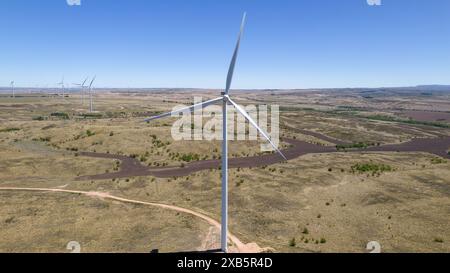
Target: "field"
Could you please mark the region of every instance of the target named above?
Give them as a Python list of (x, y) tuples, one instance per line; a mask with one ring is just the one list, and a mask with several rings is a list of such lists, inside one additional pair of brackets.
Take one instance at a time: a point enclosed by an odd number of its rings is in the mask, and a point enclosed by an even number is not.
[[(450, 252), (450, 103), (450, 92), (425, 93), (421, 90), (399, 89), (349, 89), (345, 90), (248, 90), (232, 91), (236, 102), (243, 104), (276, 104), (280, 106), (281, 147), (290, 161), (284, 162), (275, 154), (261, 152), (259, 141), (230, 141), (230, 230), (235, 251), (314, 252), (366, 252), (367, 242), (379, 241), (383, 252)], [(79, 241), (83, 252), (149, 252), (156, 249), (162, 252), (207, 251), (219, 248), (220, 196), (220, 161), (221, 147), (219, 141), (174, 141), (171, 136), (172, 118), (150, 123), (143, 122), (143, 118), (170, 110), (178, 104), (191, 105), (195, 96), (210, 99), (217, 96), (218, 90), (100, 90), (95, 96), (95, 114), (89, 114), (78, 93), (72, 92), (65, 98), (34, 93), (21, 95), (14, 99), (5, 94), (0, 97), (0, 252), (67, 252), (67, 242)]]

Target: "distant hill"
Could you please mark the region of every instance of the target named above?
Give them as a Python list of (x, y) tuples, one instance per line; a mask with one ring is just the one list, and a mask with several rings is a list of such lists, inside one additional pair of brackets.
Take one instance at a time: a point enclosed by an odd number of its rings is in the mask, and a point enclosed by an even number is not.
[[(399, 87), (360, 88), (320, 88), (298, 89), (234, 89), (233, 92), (253, 92), (257, 91), (262, 92), (286, 92), (290, 93), (305, 92), (337, 92), (341, 93), (346, 92), (353, 93), (357, 93), (370, 96), (375, 94), (384, 95), (391, 93), (409, 94), (413, 95), (419, 93), (429, 93), (430, 95), (442, 93), (450, 93), (450, 85), (417, 85), (419, 86)], [(109, 88), (96, 88), (96, 92), (107, 92), (120, 93), (124, 92), (133, 93), (159, 93), (182, 92), (215, 91), (220, 92), (220, 89), (188, 88), (116, 88), (113, 87)], [(32, 93), (59, 92), (60, 88), (40, 88), (16, 87), (15, 89), (16, 93)], [(0, 94), (11, 94), (11, 87), (0, 87)], [(66, 88), (67, 93), (75, 92), (79, 92), (79, 89), (73, 88)]]
[(426, 91), (436, 91), (440, 92), (445, 91), (443, 92), (448, 91), (450, 92), (450, 85), (421, 85), (417, 86), (418, 89)]

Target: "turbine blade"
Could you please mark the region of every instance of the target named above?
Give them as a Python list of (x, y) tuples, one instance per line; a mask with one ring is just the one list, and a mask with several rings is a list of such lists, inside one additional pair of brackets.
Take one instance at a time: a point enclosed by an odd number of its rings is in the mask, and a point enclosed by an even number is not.
[(258, 125), (244, 109), (229, 98), (228, 99), (228, 100), (237, 110), (240, 113), (248, 120), (250, 124), (256, 128), (262, 136), (264, 136), (277, 152), (287, 161), (287, 159), (285, 156), (272, 141), (266, 132), (263, 131)]
[(96, 79), (96, 77), (95, 75), (91, 82), (89, 88), (91, 88)]
[(237, 59), (239, 51), (241, 38), (244, 31), (245, 24), (246, 18), (246, 13), (244, 13), (240, 30), (236, 47), (231, 61), (228, 73), (227, 78), (225, 93), (226, 94), (228, 94), (232, 83), (235, 66)]
[(208, 106), (216, 103), (220, 101), (223, 101), (223, 97), (219, 97), (219, 98), (214, 99), (197, 104), (171, 112), (162, 114), (157, 116), (146, 119), (143, 121), (147, 122), (158, 119), (174, 115), (176, 115), (183, 112), (187, 112), (187, 111), (191, 112), (198, 108), (202, 108), (202, 109)]

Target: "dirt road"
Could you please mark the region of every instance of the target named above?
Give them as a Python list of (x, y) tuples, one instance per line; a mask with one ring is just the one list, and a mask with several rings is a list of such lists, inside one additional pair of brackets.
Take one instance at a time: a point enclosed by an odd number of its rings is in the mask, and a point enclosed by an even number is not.
[[(70, 190), (59, 189), (49, 188), (31, 188), (9, 187), (0, 187), (0, 191), (16, 191), (39, 192), (59, 193), (74, 194), (82, 195), (95, 198), (106, 199), (127, 203), (137, 204), (156, 207), (175, 211), (192, 215), (205, 221), (215, 228), (220, 230), (221, 224), (213, 218), (186, 208), (178, 207), (176, 206), (159, 203), (146, 202), (137, 200), (128, 199), (111, 195), (109, 193), (99, 192), (93, 192)], [(228, 240), (232, 243), (232, 247), (230, 247), (230, 252), (243, 253), (257, 253), (269, 250), (267, 249), (263, 249), (259, 247), (256, 243), (245, 244), (235, 236), (228, 232)]]

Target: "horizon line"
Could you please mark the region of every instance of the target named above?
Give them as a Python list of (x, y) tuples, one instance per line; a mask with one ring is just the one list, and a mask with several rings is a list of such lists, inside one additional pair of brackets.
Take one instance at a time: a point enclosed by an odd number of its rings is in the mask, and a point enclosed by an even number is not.
[[(450, 83), (448, 84), (429, 84), (407, 85), (378, 86), (378, 87), (351, 86), (345, 87), (310, 87), (288, 88), (234, 88), (230, 90), (246, 91), (271, 90), (319, 90), (342, 89), (377, 89), (388, 88), (392, 89), (397, 88), (408, 88), (431, 87), (450, 87)], [(112, 87), (104, 86), (102, 87), (96, 87), (93, 89), (100, 90), (104, 89), (127, 90), (165, 90), (169, 89), (180, 90), (222, 90), (225, 88), (193, 87)], [(61, 87), (55, 86), (50, 87), (46, 87), (14, 86), (14, 90), (18, 91), (18, 89), (38, 89), (42, 90), (55, 89), (61, 89)], [(12, 86), (0, 86), (0, 90), (10, 90)], [(79, 90), (81, 88), (73, 87), (64, 87), (68, 90), (73, 89)]]

